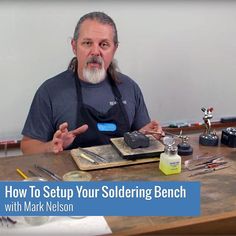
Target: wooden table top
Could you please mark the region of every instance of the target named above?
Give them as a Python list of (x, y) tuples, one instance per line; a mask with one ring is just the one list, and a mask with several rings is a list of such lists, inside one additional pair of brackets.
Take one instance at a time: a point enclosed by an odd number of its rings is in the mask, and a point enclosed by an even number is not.
[[(177, 175), (172, 175), (166, 176), (159, 171), (158, 167), (158, 163), (152, 163), (121, 167), (90, 171), (89, 172), (92, 176), (92, 181), (99, 181), (103, 180), (110, 181), (201, 181), (201, 216), (197, 217), (153, 217), (148, 216), (142, 217), (123, 217), (111, 216), (105, 217), (112, 231), (116, 235), (143, 235), (153, 235), (154, 232), (173, 233), (172, 229), (183, 234), (180, 227), (188, 227), (188, 234), (197, 228), (191, 229), (192, 225), (200, 225), (208, 222), (207, 227), (198, 227), (198, 233), (218, 233), (223, 232), (236, 233), (236, 227), (222, 227), (227, 224), (223, 221), (228, 219), (228, 223), (233, 219), (232, 224), (235, 224), (236, 216), (236, 148), (231, 148), (220, 144), (216, 147), (199, 146), (198, 141), (198, 133), (190, 136), (189, 142), (193, 148), (193, 155), (182, 158), (182, 163), (188, 159), (194, 158), (203, 154), (207, 156), (213, 155), (222, 154), (229, 163), (231, 167), (203, 175), (189, 177), (191, 172), (183, 168), (182, 172)], [(67, 172), (78, 169), (69, 151), (65, 151), (58, 154), (45, 154), (27, 155), (12, 157), (0, 158), (0, 180), (22, 180), (21, 176), (16, 172), (16, 168), (19, 168), (27, 174), (29, 169), (34, 171), (33, 164), (44, 166), (61, 176)], [(214, 221), (218, 221), (210, 229), (208, 226)]]

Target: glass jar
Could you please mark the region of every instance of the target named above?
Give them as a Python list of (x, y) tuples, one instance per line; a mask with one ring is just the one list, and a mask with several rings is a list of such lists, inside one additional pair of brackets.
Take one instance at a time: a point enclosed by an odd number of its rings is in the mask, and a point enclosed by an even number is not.
[[(33, 226), (41, 225), (45, 223), (49, 220), (49, 216), (24, 216), (24, 221)], [(22, 181), (47, 181), (47, 180), (41, 177), (30, 177), (24, 180)]]
[[(91, 174), (87, 173), (89, 172), (81, 171), (71, 171), (63, 175), (62, 179), (64, 180), (62, 181), (90, 181), (92, 178)], [(84, 216), (69, 216), (72, 218), (78, 219), (86, 217)]]

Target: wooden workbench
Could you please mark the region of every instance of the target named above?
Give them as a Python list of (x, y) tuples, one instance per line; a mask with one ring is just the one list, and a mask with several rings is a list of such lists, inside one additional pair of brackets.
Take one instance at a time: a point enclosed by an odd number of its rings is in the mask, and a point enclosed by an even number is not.
[[(177, 175), (165, 176), (158, 170), (158, 162), (152, 163), (121, 167), (92, 171), (90, 171), (94, 181), (106, 180), (113, 181), (139, 180), (146, 181), (201, 181), (201, 216), (197, 217), (152, 217), (148, 216), (142, 217), (121, 217), (111, 216), (105, 217), (114, 235), (144, 235), (177, 234), (181, 235), (200, 234), (236, 234), (236, 148), (231, 148), (221, 145), (217, 147), (206, 147), (198, 145), (198, 140), (199, 134), (194, 134), (189, 141), (192, 146), (194, 151), (192, 156), (182, 158), (183, 163), (187, 159), (195, 157), (201, 154), (209, 155), (216, 154), (223, 154), (225, 158), (230, 164), (229, 168), (203, 175), (193, 177), (189, 177), (190, 174), (188, 170), (183, 170), (181, 174)], [(0, 159), (0, 180), (21, 180), (21, 177), (16, 173), (16, 168), (20, 168), (27, 173), (28, 169), (34, 170), (34, 164), (38, 164), (46, 167), (61, 176), (67, 172), (72, 170), (76, 170), (77, 166), (70, 155), (68, 150), (57, 155), (51, 154), (23, 155), (25, 156), (9, 157)]]

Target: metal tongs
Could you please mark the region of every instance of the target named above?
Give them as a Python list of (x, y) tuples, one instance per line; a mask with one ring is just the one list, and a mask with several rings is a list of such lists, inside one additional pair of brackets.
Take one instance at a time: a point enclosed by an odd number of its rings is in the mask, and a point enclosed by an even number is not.
[(56, 174), (49, 170), (43, 167), (39, 166), (35, 164), (34, 167), (39, 170), (50, 176), (52, 178), (58, 181), (62, 181), (62, 178)]
[(6, 226), (7, 228), (9, 225), (9, 224), (13, 225), (17, 223), (17, 221), (12, 219), (13, 218), (11, 218), (7, 216), (0, 216), (0, 221), (2, 226)]

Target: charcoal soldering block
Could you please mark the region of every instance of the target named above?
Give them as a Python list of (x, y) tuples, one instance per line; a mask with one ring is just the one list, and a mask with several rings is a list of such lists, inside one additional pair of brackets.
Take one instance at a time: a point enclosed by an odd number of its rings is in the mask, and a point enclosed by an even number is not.
[(131, 132), (126, 132), (124, 135), (124, 140), (127, 145), (133, 149), (138, 148), (144, 148), (149, 146), (150, 145), (149, 140), (149, 138), (142, 133), (138, 131), (135, 131)]

